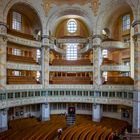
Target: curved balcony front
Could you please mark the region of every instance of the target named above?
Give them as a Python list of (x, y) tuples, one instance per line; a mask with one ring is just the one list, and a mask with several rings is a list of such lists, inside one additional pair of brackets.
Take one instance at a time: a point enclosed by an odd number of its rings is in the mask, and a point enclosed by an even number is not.
[(26, 39), (22, 37), (18, 37), (13, 35), (8, 34), (8, 42), (10, 42), (22, 45), (30, 47), (41, 48), (42, 44), (40, 41), (30, 40), (32, 39)]
[[(49, 91), (41, 90), (34, 90), (24, 91), (26, 90), (14, 91), (14, 89), (11, 93), (11, 91), (5, 91), (8, 93), (0, 93), (0, 109), (12, 107), (25, 105), (32, 104), (44, 103), (49, 102), (49, 103), (60, 102), (70, 102), (85, 103), (104, 104), (111, 104), (122, 105), (131, 106), (132, 108), (133, 102), (133, 93), (131, 92), (108, 92), (92, 91), (85, 94), (85, 92), (82, 92), (80, 95), (79, 92), (76, 92), (76, 94), (73, 94), (73, 92), (69, 91), (69, 95), (67, 92), (62, 92), (64, 93), (63, 95), (59, 93), (59, 95), (50, 94)], [(26, 91), (26, 95), (25, 93)]]
[(117, 65), (109, 64), (105, 64), (107, 65), (103, 64), (101, 67), (101, 71), (107, 71), (105, 72), (110, 71), (115, 71), (126, 72), (130, 72), (130, 66), (126, 65), (119, 65), (115, 64)]
[(128, 48), (128, 45), (125, 45), (127, 44), (120, 41), (110, 40), (106, 40), (102, 42), (101, 45), (102, 49), (112, 49), (116, 48), (117, 49), (121, 49)]
[(50, 66), (49, 69), (50, 73), (51, 71), (54, 72), (92, 72), (93, 70), (93, 66)]

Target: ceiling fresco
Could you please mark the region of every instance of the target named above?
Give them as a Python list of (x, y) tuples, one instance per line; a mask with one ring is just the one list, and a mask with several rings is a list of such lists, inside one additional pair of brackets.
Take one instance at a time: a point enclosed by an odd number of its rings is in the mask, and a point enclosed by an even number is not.
[(52, 7), (52, 4), (54, 4), (58, 6), (60, 6), (64, 4), (72, 5), (76, 4), (80, 5), (84, 5), (88, 3), (90, 3), (94, 14), (96, 17), (96, 13), (97, 14), (100, 3), (99, 0), (43, 0), (43, 5), (46, 15), (47, 15), (49, 11)]

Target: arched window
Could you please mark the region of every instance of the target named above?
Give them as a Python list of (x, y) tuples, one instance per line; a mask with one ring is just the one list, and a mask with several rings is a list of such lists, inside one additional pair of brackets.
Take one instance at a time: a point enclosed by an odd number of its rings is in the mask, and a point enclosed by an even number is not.
[(74, 19), (70, 19), (67, 24), (67, 30), (71, 33), (72, 33), (76, 32), (77, 28), (77, 23)]
[(12, 29), (19, 30), (20, 32), (21, 28), (21, 20), (22, 22), (21, 14), (17, 12), (13, 12), (12, 23)]
[(77, 60), (77, 44), (71, 44), (71, 43), (67, 45), (66, 52), (66, 59), (69, 60)]
[(128, 13), (126, 16), (125, 14), (122, 18), (122, 27), (123, 31), (130, 29), (130, 15)]

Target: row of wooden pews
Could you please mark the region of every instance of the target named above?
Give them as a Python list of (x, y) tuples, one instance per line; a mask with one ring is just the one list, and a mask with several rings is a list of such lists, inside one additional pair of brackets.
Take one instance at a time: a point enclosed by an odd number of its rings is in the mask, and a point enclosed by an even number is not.
[(30, 76), (8, 76), (7, 79), (7, 84), (39, 84), (35, 78), (36, 77)]
[(103, 65), (116, 65), (119, 64), (114, 61), (107, 58), (104, 58), (102, 64)]
[(54, 84), (92, 84), (91, 78), (89, 77), (81, 77), (67, 76), (56, 76), (58, 77), (53, 77), (51, 83)]
[(34, 40), (35, 41), (36, 40), (34, 36), (30, 34), (19, 32), (15, 30), (11, 29), (8, 29), (8, 33), (12, 35), (14, 35), (18, 37), (25, 38), (25, 39)]
[(59, 65), (66, 66), (79, 65), (91, 65), (91, 63), (89, 59), (85, 59), (75, 60), (67, 60), (59, 59), (55, 59), (52, 61), (52, 65), (57, 65), (55, 66)]
[(36, 60), (33, 59), (35, 58), (30, 57), (20, 56), (9, 54), (7, 56), (7, 61), (15, 62), (20, 63), (34, 64), (37, 64)]
[(133, 85), (134, 84), (134, 80), (130, 77), (123, 76), (121, 77), (108, 77), (106, 82), (102, 83), (105, 84), (115, 84), (120, 85), (118, 84), (125, 85)]
[(12, 121), (10, 123), (11, 128), (8, 131), (0, 133), (0, 140), (56, 140), (57, 138), (57, 130), (62, 127), (63, 131), (60, 140), (107, 140), (111, 140), (112, 134), (112, 132), (117, 131), (117, 132), (121, 131), (122, 128), (126, 126), (127, 123), (123, 121), (118, 120), (109, 118), (103, 118), (101, 122), (100, 123), (94, 122), (91, 120), (91, 116), (85, 115), (77, 115), (76, 118), (76, 124), (67, 128), (66, 123), (65, 116), (52, 115), (50, 121), (42, 122), (34, 118), (21, 119)]
[(64, 132), (64, 134), (62, 135), (60, 140), (109, 140), (109, 136), (112, 134), (112, 129), (108, 129), (105, 127), (98, 126), (90, 124), (83, 124), (79, 125), (76, 125), (71, 127), (68, 131)]

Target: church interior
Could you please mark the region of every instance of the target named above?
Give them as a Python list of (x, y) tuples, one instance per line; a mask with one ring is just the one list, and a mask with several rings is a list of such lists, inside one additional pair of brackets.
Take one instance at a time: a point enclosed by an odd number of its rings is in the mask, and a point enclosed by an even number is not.
[(140, 0), (49, 0), (0, 0), (0, 140), (140, 140)]

